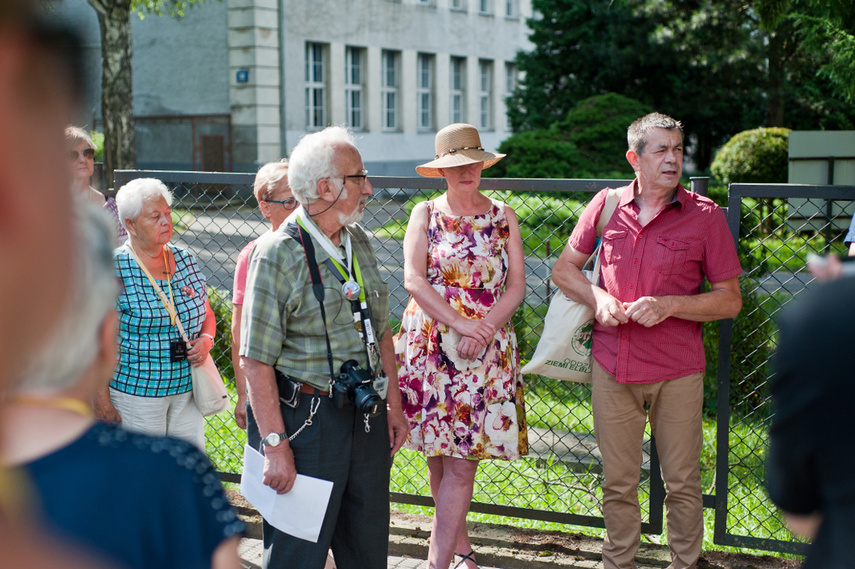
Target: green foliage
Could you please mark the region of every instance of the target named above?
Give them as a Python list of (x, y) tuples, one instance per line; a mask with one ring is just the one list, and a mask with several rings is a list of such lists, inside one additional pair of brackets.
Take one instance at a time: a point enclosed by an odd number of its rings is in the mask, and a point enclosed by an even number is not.
[(512, 136), (500, 144), (498, 152), (508, 154), (505, 158), (483, 173), (484, 177), (509, 178), (567, 178), (574, 165), (581, 162), (579, 151), (573, 143), (561, 140), (552, 130), (526, 131)]
[(136, 12), (142, 20), (148, 14), (161, 16), (165, 13), (174, 18), (179, 19), (183, 17), (187, 8), (195, 4), (203, 3), (208, 0), (132, 0), (131, 5), (132, 10)]
[(104, 133), (94, 130), (89, 133), (95, 147), (95, 151), (94, 162), (102, 162), (104, 153)]
[(632, 171), (625, 158), (627, 129), (634, 120), (650, 112), (650, 108), (635, 100), (613, 93), (607, 93), (582, 100), (568, 112), (566, 116), (546, 129), (523, 132), (509, 137), (499, 147), (499, 152), (506, 153), (507, 157), (485, 172), (492, 177), (585, 178), (609, 178), (632, 177)]
[[(771, 317), (779, 307), (779, 301), (773, 297), (756, 293), (756, 282), (747, 278), (740, 278), (743, 306), (733, 323), (730, 369), (730, 405), (733, 412), (746, 416), (760, 408), (768, 396), (766, 382), (771, 373), (768, 368), (774, 347), (777, 329)], [(718, 399), (718, 364), (720, 333), (720, 321), (704, 322), (703, 337), (707, 367), (704, 379), (704, 410), (707, 415), (714, 416), (717, 408)]]
[(207, 287), (208, 299), (216, 319), (216, 331), (214, 343), (210, 353), (218, 367), (222, 376), (227, 379), (227, 385), (230, 391), (234, 391), (235, 387), (234, 380), (234, 370), (231, 357), (231, 348), (232, 336), (231, 332), (232, 308), (231, 295), (230, 291)]
[(729, 140), (718, 152), (711, 166), (712, 173), (725, 184), (738, 183), (773, 183), (786, 182), (788, 175), (788, 139), (790, 130), (783, 128), (759, 128), (739, 133)]

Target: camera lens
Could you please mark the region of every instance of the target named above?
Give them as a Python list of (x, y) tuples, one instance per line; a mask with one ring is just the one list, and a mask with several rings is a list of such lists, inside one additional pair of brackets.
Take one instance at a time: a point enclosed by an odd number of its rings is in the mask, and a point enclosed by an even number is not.
[(372, 417), (377, 416), (382, 410), (383, 401), (370, 384), (360, 384), (353, 389), (353, 400), (354, 404), (359, 411)]

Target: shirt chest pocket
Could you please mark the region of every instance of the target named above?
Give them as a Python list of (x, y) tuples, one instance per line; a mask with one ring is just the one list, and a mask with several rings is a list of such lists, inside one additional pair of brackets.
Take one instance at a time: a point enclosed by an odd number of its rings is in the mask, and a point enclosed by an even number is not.
[(623, 230), (606, 230), (602, 237), (602, 252), (604, 260), (608, 260), (609, 264), (616, 264), (624, 255), (624, 250), (627, 239), (627, 231)]
[(700, 261), (700, 248), (699, 244), (694, 244), (690, 242), (665, 236), (658, 236), (654, 253), (654, 269), (661, 274), (666, 275), (680, 274), (686, 271), (688, 263)]

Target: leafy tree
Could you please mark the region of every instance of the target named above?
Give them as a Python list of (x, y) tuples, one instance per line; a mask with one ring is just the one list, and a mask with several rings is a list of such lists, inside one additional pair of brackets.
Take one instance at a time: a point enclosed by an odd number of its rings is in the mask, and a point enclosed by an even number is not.
[(515, 132), (548, 128), (579, 101), (592, 95), (613, 92), (626, 95), (683, 121), (688, 149), (699, 170), (708, 167), (714, 149), (735, 133), (760, 125), (820, 128), (852, 128), (855, 112), (851, 104), (855, 87), (855, 38), (855, 14), (851, 0), (684, 0), (678, 3), (664, 0), (532, 0), (537, 16), (530, 21), (533, 52), (517, 54), (518, 68), (526, 75), (509, 101), (509, 114)]
[(136, 167), (135, 138), (135, 123), (133, 110), (131, 11), (137, 12), (141, 18), (150, 14), (161, 15), (165, 12), (174, 17), (182, 17), (187, 6), (206, 0), (87, 0), (97, 13), (100, 27), (102, 58), (101, 98), (104, 133), (104, 151), (105, 179), (111, 180), (115, 169), (132, 168)]
[(627, 128), (637, 118), (650, 112), (650, 108), (635, 100), (613, 93), (609, 93), (584, 99), (571, 109), (564, 118), (555, 122), (548, 128), (524, 132), (511, 136), (500, 145), (499, 150), (509, 156), (484, 173), (494, 177), (590, 178), (597, 177), (623, 177), (630, 178), (634, 175), (625, 158)]

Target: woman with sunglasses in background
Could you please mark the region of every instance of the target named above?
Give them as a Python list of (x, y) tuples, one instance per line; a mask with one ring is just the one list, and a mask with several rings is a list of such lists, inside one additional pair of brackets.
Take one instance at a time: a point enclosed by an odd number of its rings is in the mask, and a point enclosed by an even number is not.
[(123, 244), (127, 239), (127, 233), (119, 218), (117, 206), (114, 198), (108, 197), (90, 185), (90, 180), (94, 172), (95, 145), (86, 130), (76, 126), (67, 126), (65, 133), (69, 149), (68, 155), (72, 166), (73, 193), (88, 202), (102, 207), (110, 213), (113, 219), (118, 236), (118, 244)]
[[(288, 183), (288, 163), (285, 158), (280, 161), (268, 163), (261, 167), (255, 177), (253, 191), (262, 214), (271, 223), (271, 231), (276, 231), (300, 205), (293, 196)], [(239, 364), (240, 328), (244, 295), (246, 286), (248, 261), (257, 240), (253, 240), (244, 247), (238, 257), (236, 264), (233, 289), (233, 309), (231, 329), (232, 333), (232, 346), (231, 350), (238, 396), (234, 413), (237, 425), (242, 429), (247, 429), (246, 414), (246, 403), (245, 376)]]

